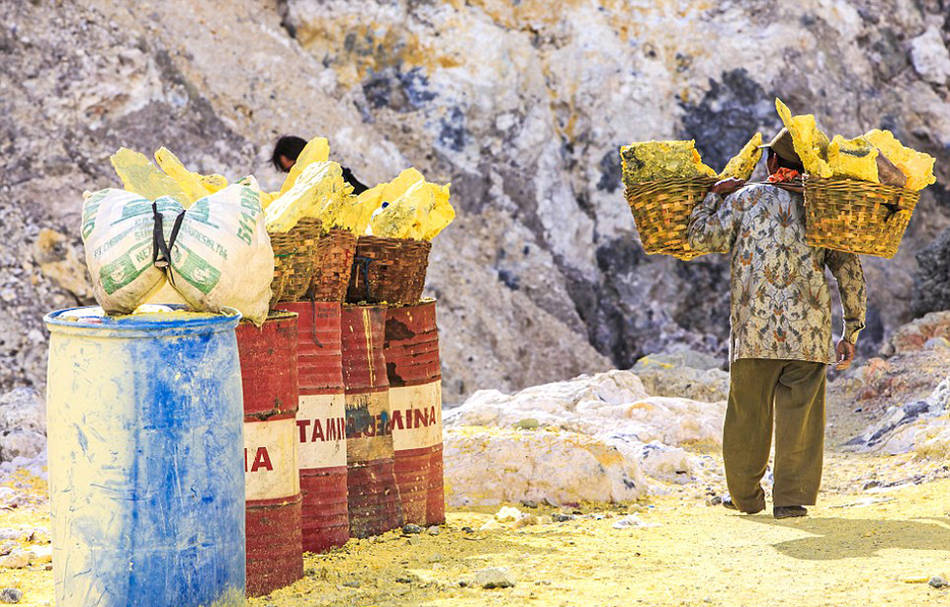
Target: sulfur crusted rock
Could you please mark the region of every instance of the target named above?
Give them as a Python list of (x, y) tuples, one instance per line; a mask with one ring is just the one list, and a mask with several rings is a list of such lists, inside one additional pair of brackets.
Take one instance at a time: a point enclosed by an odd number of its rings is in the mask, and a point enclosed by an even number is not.
[(795, 150), (807, 172), (818, 177), (827, 178), (832, 177), (832, 170), (827, 161), (829, 141), (826, 135), (818, 128), (817, 123), (813, 114), (792, 116), (790, 109), (777, 97), (775, 101), (777, 111), (785, 126), (791, 134)]
[(879, 181), (877, 158), (879, 151), (865, 137), (858, 137), (849, 140), (840, 135), (835, 135), (828, 147), (828, 164), (834, 178), (849, 178), (878, 183)]
[(719, 179), (734, 178), (744, 180), (748, 180), (762, 156), (762, 149), (758, 146), (762, 145), (763, 138), (761, 132), (757, 132), (734, 157), (730, 159), (723, 170), (718, 176)]
[(658, 141), (636, 142), (620, 148), (624, 184), (632, 184), (667, 179), (701, 177), (717, 177), (716, 171), (702, 162), (700, 154), (695, 148), (695, 140), (686, 141)]
[(865, 133), (864, 138), (881, 151), (886, 158), (900, 169), (907, 179), (905, 187), (914, 191), (918, 191), (935, 182), (934, 170), (935, 158), (925, 153), (918, 152), (901, 144), (891, 131), (875, 129)]

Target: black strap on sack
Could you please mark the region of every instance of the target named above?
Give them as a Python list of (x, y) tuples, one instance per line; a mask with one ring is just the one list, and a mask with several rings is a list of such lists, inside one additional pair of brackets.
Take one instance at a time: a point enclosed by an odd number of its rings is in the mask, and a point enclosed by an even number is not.
[(166, 275), (169, 282), (174, 286), (174, 280), (173, 275), (170, 270), (171, 250), (179, 233), (185, 214), (185, 210), (182, 210), (176, 218), (167, 244), (164, 239), (163, 220), (163, 215), (157, 210), (157, 203), (153, 202), (152, 206), (154, 222), (153, 233), (153, 249), (152, 262), (154, 266), (162, 270)]

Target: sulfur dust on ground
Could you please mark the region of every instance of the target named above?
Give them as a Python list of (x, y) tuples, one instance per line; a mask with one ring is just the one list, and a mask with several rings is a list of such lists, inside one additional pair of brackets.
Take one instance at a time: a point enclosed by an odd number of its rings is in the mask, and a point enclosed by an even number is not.
[[(804, 519), (774, 520), (768, 512), (752, 516), (735, 514), (711, 503), (704, 488), (668, 487), (669, 494), (637, 504), (566, 507), (514, 505), (529, 516), (524, 526), (494, 520), (497, 509), (452, 511), (437, 535), (391, 532), (376, 538), (352, 541), (327, 555), (306, 555), (304, 578), (293, 585), (249, 602), (253, 606), (480, 606), (484, 605), (591, 606), (820, 606), (949, 605), (949, 589), (931, 587), (930, 578), (950, 574), (950, 482), (941, 463), (898, 457), (829, 454), (821, 503)], [(42, 564), (21, 570), (0, 569), (0, 588), (17, 587), (23, 591), (22, 605), (52, 605), (52, 573)], [(0, 528), (49, 527), (48, 507), (42, 502), (0, 512)], [(476, 583), (480, 569), (505, 567), (514, 587), (487, 590)], [(37, 495), (46, 492), (41, 482), (32, 484)], [(28, 537), (16, 540), (28, 546)]]

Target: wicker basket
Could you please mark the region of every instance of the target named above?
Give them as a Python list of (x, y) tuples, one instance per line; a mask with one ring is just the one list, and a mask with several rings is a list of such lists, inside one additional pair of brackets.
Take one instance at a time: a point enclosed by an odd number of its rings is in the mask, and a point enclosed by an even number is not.
[(357, 243), (356, 252), (347, 293), (347, 301), (351, 303), (365, 302), (370, 303), (413, 304), (420, 300), (424, 286), (430, 248), (431, 244), (426, 241), (365, 236), (359, 236)]
[(690, 215), (694, 207), (704, 199), (711, 185), (717, 181), (713, 178), (699, 177), (626, 184), (626, 197), (635, 221), (644, 251), (649, 254), (668, 254), (683, 260), (688, 260), (709, 252), (699, 252), (689, 247), (687, 229)]
[(806, 176), (804, 183), (804, 194), (806, 217), (806, 241), (810, 246), (827, 248), (852, 253), (891, 258), (896, 254), (902, 237), (919, 198), (919, 193), (904, 188), (848, 179), (830, 180)]
[(357, 237), (349, 231), (338, 229), (332, 229), (316, 241), (316, 247), (311, 284), (307, 292), (307, 296), (314, 301), (327, 302), (343, 302), (346, 295), (357, 245)]
[(317, 240), (319, 235), (320, 225), (315, 221), (301, 220), (294, 228), (285, 233), (270, 233), (271, 245), (274, 252), (274, 276), (271, 286), (272, 293), (270, 304), (271, 308), (279, 302), (297, 301), (306, 293), (311, 281)]

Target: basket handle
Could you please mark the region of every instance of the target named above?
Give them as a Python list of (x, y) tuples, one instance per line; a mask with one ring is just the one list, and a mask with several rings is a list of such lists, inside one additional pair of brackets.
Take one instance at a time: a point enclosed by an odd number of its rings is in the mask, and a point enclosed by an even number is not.
[(359, 265), (358, 270), (362, 271), (365, 284), (366, 300), (371, 302), (371, 288), (368, 276), (368, 268), (370, 263), (374, 261), (372, 257), (356, 256), (354, 261)]

